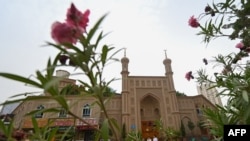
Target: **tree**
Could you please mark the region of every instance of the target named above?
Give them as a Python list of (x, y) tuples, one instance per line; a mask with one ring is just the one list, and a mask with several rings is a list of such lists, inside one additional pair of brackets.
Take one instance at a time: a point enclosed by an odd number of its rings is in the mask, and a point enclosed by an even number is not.
[(186, 96), (186, 94), (182, 92), (176, 91), (176, 96)]

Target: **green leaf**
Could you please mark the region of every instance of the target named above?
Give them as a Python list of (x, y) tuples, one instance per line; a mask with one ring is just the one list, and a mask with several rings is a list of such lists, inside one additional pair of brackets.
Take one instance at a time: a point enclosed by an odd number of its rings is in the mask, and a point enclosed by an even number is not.
[(39, 71), (36, 72), (37, 77), (38, 81), (39, 79), (41, 83), (43, 86), (46, 82), (46, 78), (42, 75), (43, 74)]
[(68, 111), (69, 109), (69, 107), (66, 100), (64, 96), (59, 96), (55, 97), (55, 99), (62, 107), (63, 108)]
[(22, 76), (20, 76), (15, 74), (7, 73), (0, 73), (0, 76), (13, 80), (27, 84), (29, 84), (36, 87), (41, 88), (42, 88), (42, 85), (34, 81), (29, 79)]
[(49, 94), (54, 95), (58, 94), (56, 90), (53, 90), (52, 92), (52, 88), (56, 86), (57, 84), (58, 86), (59, 81), (63, 80), (65, 78), (61, 77), (55, 77), (55, 78), (48, 80), (44, 85), (44, 90), (46, 91), (50, 89), (50, 91), (51, 93)]
[(74, 130), (73, 126), (68, 127), (67, 129), (61, 137), (60, 141), (65, 141), (65, 137), (69, 135), (71, 135), (73, 138), (74, 134), (73, 136), (74, 132), (72, 131)]
[(102, 139), (104, 139), (106, 141), (109, 139), (109, 128), (108, 119), (105, 119), (102, 124), (101, 127), (100, 131), (101, 129), (101, 135)]
[(106, 13), (105, 15), (101, 17), (90, 31), (88, 34), (85, 44), (85, 46), (88, 46), (86, 45), (90, 43), (90, 41), (99, 27), (100, 25), (107, 15)]
[(117, 122), (116, 119), (112, 118), (111, 117), (110, 121), (114, 126), (114, 127), (120, 131), (121, 130), (120, 127)]
[(56, 66), (58, 61), (61, 54), (62, 53), (57, 54), (56, 59), (55, 57), (54, 61), (52, 65), (50, 59), (48, 61), (47, 66), (47, 70), (46, 68), (47, 72), (47, 73), (45, 77), (48, 79), (54, 78), (53, 77), (53, 76), (55, 69)]
[(242, 91), (242, 96), (245, 101), (248, 102), (249, 102), (248, 92), (245, 90)]
[[(108, 60), (112, 58), (118, 53), (122, 50), (124, 50), (124, 48), (122, 48), (116, 51), (112, 54), (111, 55)], [(111, 47), (107, 49), (109, 50), (107, 51), (110, 51), (114, 49), (115, 49), (115, 47)]]
[(107, 56), (109, 50), (107, 45), (104, 45), (102, 49), (102, 50), (101, 58), (102, 66), (104, 66), (106, 62)]
[(65, 47), (63, 47), (60, 45), (48, 42), (47, 41), (47, 45), (48, 45), (52, 46), (56, 48), (64, 53), (67, 53), (67, 49), (66, 51)]
[(224, 20), (224, 15), (221, 19), (221, 20), (219, 24), (218, 29), (220, 29), (222, 25)]
[(40, 129), (36, 120), (33, 116), (32, 119), (32, 123), (34, 131), (34, 132), (38, 137), (39, 135), (38, 134), (40, 133)]
[(48, 131), (51, 131), (47, 134), (45, 135), (49, 136), (47, 138), (48, 141), (53, 141), (55, 136), (56, 136), (57, 131), (59, 127), (55, 127), (57, 128), (54, 128)]
[(92, 87), (87, 83), (81, 80), (78, 80), (83, 86), (89, 89)]
[(6, 137), (8, 141), (12, 139), (13, 125), (13, 120), (10, 121), (10, 124), (6, 125), (3, 120), (0, 120), (0, 130), (2, 135), (3, 133)]
[(100, 32), (99, 36), (97, 38), (95, 43), (95, 47), (97, 47), (100, 41), (102, 40), (104, 36), (103, 37), (103, 32)]

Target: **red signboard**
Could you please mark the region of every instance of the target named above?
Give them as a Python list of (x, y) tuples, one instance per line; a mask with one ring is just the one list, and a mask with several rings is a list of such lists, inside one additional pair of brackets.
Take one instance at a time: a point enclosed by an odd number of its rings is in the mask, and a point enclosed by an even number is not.
[(76, 126), (81, 126), (86, 125), (90, 124), (88, 125), (98, 125), (98, 120), (95, 118), (85, 118), (81, 120), (79, 119), (77, 119), (76, 124)]
[(82, 126), (77, 126), (77, 129), (80, 130), (91, 130), (98, 129), (98, 125), (88, 126), (89, 125), (84, 125)]
[(79, 119), (77, 119), (76, 122), (77, 129), (82, 130), (91, 130), (95, 129), (99, 127), (98, 124), (98, 119), (94, 118), (85, 118), (81, 120)]
[(50, 119), (51, 124), (52, 122), (51, 126), (74, 126), (75, 124), (75, 120), (70, 118), (56, 118), (54, 119)]

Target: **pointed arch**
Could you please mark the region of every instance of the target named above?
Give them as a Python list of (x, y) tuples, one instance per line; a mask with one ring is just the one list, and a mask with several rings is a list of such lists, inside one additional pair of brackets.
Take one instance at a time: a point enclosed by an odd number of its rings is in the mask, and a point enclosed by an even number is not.
[(157, 130), (155, 122), (159, 120), (161, 116), (160, 107), (160, 100), (154, 95), (150, 93), (146, 94), (140, 99), (140, 111), (141, 123), (142, 135), (144, 138), (147, 137), (152, 137), (158, 135), (158, 130)]
[(156, 96), (157, 95), (150, 93), (148, 93), (144, 95), (140, 98), (140, 102), (141, 101), (146, 97), (150, 96), (157, 100), (158, 102), (160, 99), (160, 98)]
[(151, 120), (151, 121), (159, 119), (161, 115), (160, 108), (160, 103), (158, 99), (153, 95), (149, 93), (142, 97), (142, 99), (140, 101), (140, 112), (141, 120)]

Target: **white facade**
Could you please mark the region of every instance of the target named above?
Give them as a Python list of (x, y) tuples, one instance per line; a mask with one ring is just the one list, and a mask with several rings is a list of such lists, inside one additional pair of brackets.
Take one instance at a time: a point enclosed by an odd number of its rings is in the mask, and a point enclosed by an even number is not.
[(198, 95), (202, 95), (206, 97), (209, 101), (215, 105), (216, 104), (222, 106), (223, 106), (221, 99), (221, 97), (216, 94), (218, 94), (218, 90), (214, 87), (213, 89), (211, 84), (203, 84), (201, 85), (197, 85), (197, 89)]

